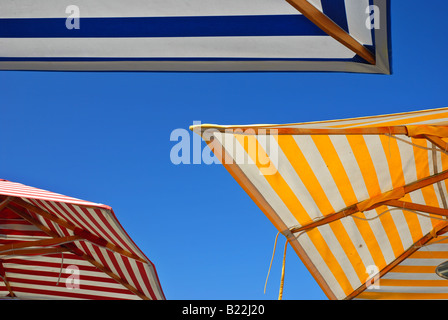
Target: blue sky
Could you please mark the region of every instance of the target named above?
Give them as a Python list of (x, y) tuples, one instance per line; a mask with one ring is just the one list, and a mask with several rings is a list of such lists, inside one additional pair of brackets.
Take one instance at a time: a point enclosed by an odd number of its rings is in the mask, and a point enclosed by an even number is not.
[[(120, 222), (136, 243), (155, 264), (167, 299), (276, 299), (278, 294), (283, 244), (281, 238), (274, 262), (266, 294), (263, 289), (271, 257), (276, 231), (268, 220), (221, 165), (173, 165), (170, 160), (170, 149), (176, 144), (170, 140), (171, 131), (180, 128), (187, 129), (194, 122), (226, 124), (287, 123), (373, 115), (443, 107), (447, 106), (447, 37), (442, 24), (448, 4), (441, 0), (437, 0), (426, 6), (415, 6), (396, 1), (392, 1), (392, 40), (393, 72), (392, 76), (333, 73), (133, 73), (0, 72), (0, 151), (0, 178), (22, 183), (79, 198), (112, 206)], [(286, 262), (284, 299), (327, 299), (290, 247)]]

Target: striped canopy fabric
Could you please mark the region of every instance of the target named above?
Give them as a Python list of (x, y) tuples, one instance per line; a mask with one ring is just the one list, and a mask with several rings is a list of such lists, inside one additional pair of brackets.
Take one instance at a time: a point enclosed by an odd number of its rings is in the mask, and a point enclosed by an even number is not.
[(121, 226), (111, 208), (105, 205), (93, 203), (0, 179), (0, 299), (39, 299), (140, 300), (165, 300), (154, 265), (139, 249)]
[(448, 259), (447, 183), (448, 173), (448, 108), (362, 118), (283, 125), (227, 126), (208, 125), (196, 126), (190, 128), (201, 135), (218, 158), (294, 249), (329, 299), (448, 299), (448, 281), (436, 273), (436, 268)]
[(143, 71), (334, 71), (389, 74), (389, 0), (151, 0), (27, 0), (15, 1), (0, 1), (0, 70)]

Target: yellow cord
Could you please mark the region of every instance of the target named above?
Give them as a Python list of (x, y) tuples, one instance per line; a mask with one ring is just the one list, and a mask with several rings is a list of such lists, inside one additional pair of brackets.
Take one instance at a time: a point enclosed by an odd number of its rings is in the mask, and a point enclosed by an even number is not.
[(268, 280), (272, 265), (276, 249), (276, 248), (278, 237), (280, 233), (281, 232), (278, 232), (275, 239), (274, 247), (270, 264), (266, 280), (264, 288), (264, 293), (266, 293), (266, 288)]
[(285, 271), (285, 266), (286, 254), (288, 242), (288, 240), (286, 240), (284, 251), (283, 261), (282, 270), (281, 281), (280, 285), (279, 294), (278, 300), (282, 300), (283, 292), (284, 283)]

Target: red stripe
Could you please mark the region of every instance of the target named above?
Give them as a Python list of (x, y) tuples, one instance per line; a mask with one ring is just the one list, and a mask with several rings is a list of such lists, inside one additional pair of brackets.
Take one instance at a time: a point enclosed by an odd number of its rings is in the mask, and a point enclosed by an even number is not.
[[(64, 288), (64, 284), (62, 282), (58, 287), (55, 282), (45, 281), (43, 280), (25, 279), (13, 277), (7, 277), (12, 287), (18, 283), (26, 284), (30, 284), (43, 286), (50, 287), (48, 290), (51, 290), (51, 287), (59, 288)], [(91, 291), (97, 291), (111, 293), (124, 294), (129, 295), (133, 295), (133, 293), (126, 289), (113, 288), (109, 288), (98, 286), (87, 285), (82, 283), (82, 278), (80, 278), (80, 289)], [(66, 290), (71, 291), (70, 288)]]
[[(38, 261), (34, 260), (30, 261), (31, 260), (17, 259), (5, 259), (7, 260), (3, 260), (4, 265), (11, 264), (20, 265), (24, 265), (40, 267), (46, 267), (55, 268), (59, 270), (61, 263), (57, 262)], [(92, 266), (80, 265), (76, 265), (80, 270), (84, 271), (97, 272), (101, 272), (96, 267)], [(66, 266), (73, 265), (68, 263), (64, 263), (65, 267)], [(64, 260), (69, 258), (64, 255)], [(13, 268), (12, 266), (8, 266), (9, 268)]]
[[(38, 200), (32, 200), (32, 202), (42, 209), (43, 209), (51, 213), (56, 217), (60, 218), (72, 224), (77, 227), (82, 227), (82, 225), (78, 223), (76, 219), (69, 214), (68, 214), (64, 208), (60, 208), (62, 209), (62, 211), (55, 207), (56, 203), (48, 202), (42, 202)], [(60, 228), (64, 228), (63, 226), (59, 226)]]
[(145, 291), (143, 291), (140, 283), (136, 277), (136, 276), (130, 264), (129, 259), (129, 258), (121, 256), (120, 256), (131, 278), (134, 283), (137, 290), (143, 293)]
[(21, 217), (12, 211), (8, 208), (6, 208), (0, 212), (0, 216), (5, 219), (21, 219)]
[(136, 261), (136, 263), (141, 275), (146, 287), (148, 290), (152, 299), (155, 300), (157, 300), (157, 298), (149, 281), (148, 275), (142, 262), (138, 261)]
[(0, 225), (16, 224), (19, 225), (33, 225), (27, 221), (23, 219), (2, 219), (4, 218), (0, 219)]
[[(108, 251), (106, 251), (114, 267), (117, 271), (119, 277), (126, 282), (128, 282), (127, 278), (124, 274), (122, 269), (119, 265), (115, 256), (115, 254), (107, 250)], [(109, 269), (111, 269), (110, 266)]]
[(3, 235), (17, 235), (28, 236), (43, 237), (47, 237), (47, 234), (41, 231), (22, 230), (3, 229), (0, 229), (0, 234)]
[(107, 235), (111, 232), (109, 232), (103, 229), (103, 228), (92, 215), (87, 208), (80, 208), (90, 221), (94, 224), (96, 228), (99, 232), (96, 232), (96, 233), (99, 237), (101, 232), (104, 236), (100, 236), (109, 242), (121, 248), (122, 248), (122, 245), (117, 243), (116, 242), (116, 241)]
[[(59, 273), (61, 271), (56, 272), (46, 271), (30, 270), (15, 268), (5, 268), (5, 272), (10, 273), (25, 274), (28, 275), (41, 276), (59, 278), (59, 274), (61, 274), (60, 279), (66, 279), (71, 275), (64, 272)], [(104, 278), (104, 277), (95, 276), (82, 274), (83, 271), (80, 267), (80, 279), (83, 280), (96, 282), (100, 283), (104, 283), (117, 284), (115, 280), (109, 277)], [(70, 264), (64, 264), (62, 269), (66, 269)], [(100, 273), (103, 274), (103, 273), (96, 270)]]
[[(81, 223), (81, 228), (86, 230), (94, 234), (98, 235), (95, 231), (95, 230), (87, 220), (85, 220), (85, 218), (81, 216), (71, 204), (67, 204), (67, 206), (71, 211), (72, 213), (77, 215), (77, 216), (83, 223), (82, 225)], [(66, 208), (61, 208), (64, 209)]]
[[(140, 256), (141, 255), (137, 253), (131, 248), (130, 248), (126, 242), (127, 241), (123, 241), (121, 236), (117, 234), (117, 233), (114, 227), (110, 225), (109, 220), (108, 222), (104, 215), (100, 210), (95, 209), (95, 211), (97, 214), (97, 215), (108, 229), (109, 231), (113, 233), (116, 238), (120, 239), (120, 240), (125, 248), (126, 249), (132, 253), (138, 255), (136, 256)], [(108, 212), (111, 214), (112, 214), (112, 212)]]
[(49, 290), (38, 289), (18, 287), (12, 286), (12, 291), (15, 293), (28, 293), (40, 295), (46, 295), (62, 297), (79, 299), (100, 300), (123, 300), (123, 298), (118, 298), (88, 294), (83, 294), (71, 292), (57, 292)]

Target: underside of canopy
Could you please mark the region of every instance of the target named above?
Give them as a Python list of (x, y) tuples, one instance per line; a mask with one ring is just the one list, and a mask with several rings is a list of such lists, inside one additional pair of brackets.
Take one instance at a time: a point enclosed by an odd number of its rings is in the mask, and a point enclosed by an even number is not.
[(448, 108), (372, 117), (285, 125), (264, 125), (230, 126), (206, 125), (191, 127), (192, 130), (200, 134), (220, 161), (276, 227), (286, 238), (325, 293), (331, 299), (448, 299), (448, 281), (436, 274), (436, 268), (448, 259), (448, 207), (447, 203), (448, 153)]
[(0, 299), (82, 299), (107, 300), (111, 299), (128, 300), (148, 300), (165, 299), (154, 266), (129, 237), (119, 223), (110, 207), (60, 195), (47, 191), (0, 179)]
[(384, 0), (214, 0), (135, 0), (130, 3), (122, 0), (78, 0), (75, 7), (69, 0), (23, 0), (19, 1), (4, 1), (0, 3), (0, 70), (132, 71), (329, 71), (390, 74), (389, 0)]

